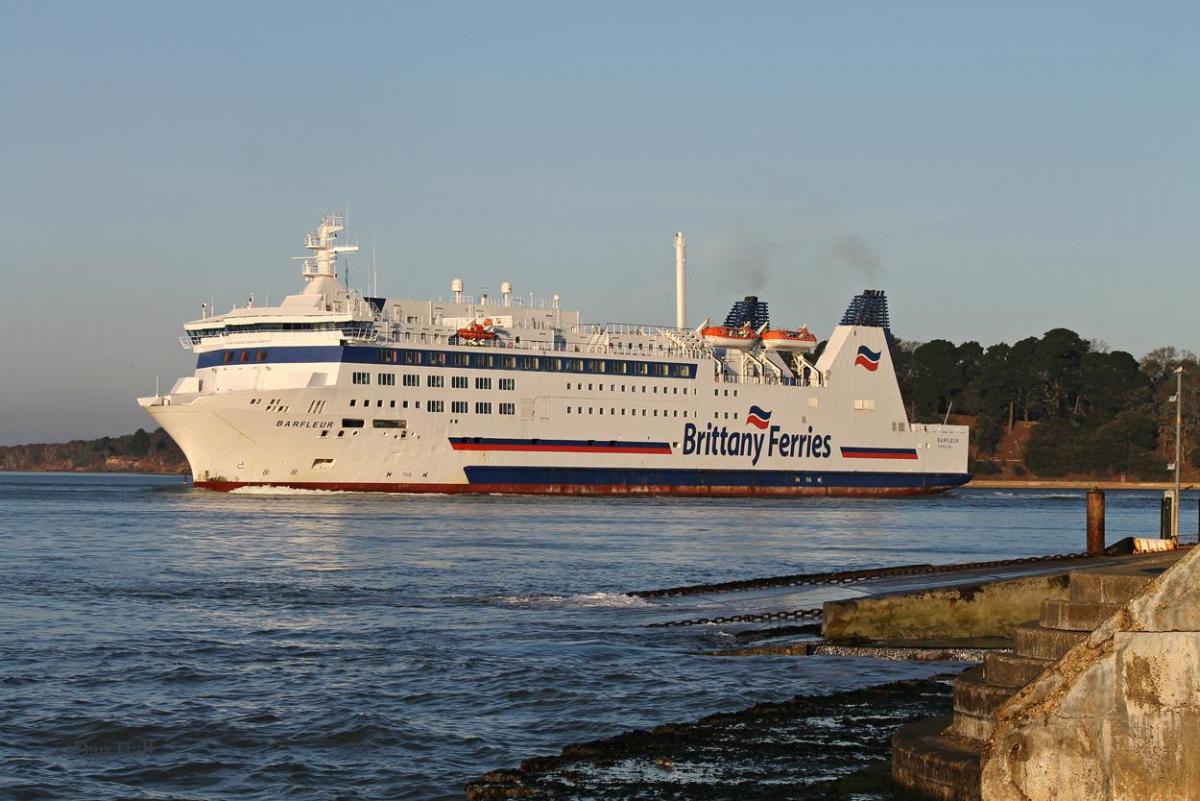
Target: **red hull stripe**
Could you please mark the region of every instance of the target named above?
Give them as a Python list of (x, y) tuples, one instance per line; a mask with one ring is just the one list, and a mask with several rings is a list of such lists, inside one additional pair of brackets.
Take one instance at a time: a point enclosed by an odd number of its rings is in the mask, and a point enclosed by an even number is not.
[(217, 491), (231, 491), (242, 487), (267, 486), (307, 490), (433, 494), (501, 494), (591, 496), (598, 495), (708, 497), (784, 496), (789, 497), (808, 496), (846, 497), (869, 496), (909, 496), (939, 493), (965, 482), (969, 477), (965, 476), (951, 484), (893, 487), (842, 486), (838, 487), (807, 486), (785, 487), (635, 485), (513, 484), (421, 484), (334, 482), (258, 482), (196, 481), (195, 487)]
[(454, 437), (449, 440), (453, 450), (464, 451), (548, 452), (583, 453), (657, 454), (670, 455), (672, 451), (668, 442), (627, 442), (612, 440), (557, 440)]
[(886, 459), (915, 460), (919, 458), (916, 449), (896, 448), (879, 448), (847, 447), (843, 446), (840, 450), (843, 458), (868, 459)]

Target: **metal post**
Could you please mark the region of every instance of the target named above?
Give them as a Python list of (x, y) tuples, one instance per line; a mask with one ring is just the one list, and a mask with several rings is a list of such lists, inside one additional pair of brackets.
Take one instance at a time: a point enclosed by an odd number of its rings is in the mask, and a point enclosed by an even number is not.
[(1163, 492), (1161, 503), (1160, 528), (1160, 538), (1165, 539), (1170, 538), (1171, 527), (1172, 523), (1172, 505), (1173, 495), (1172, 491), (1168, 490)]
[(1094, 488), (1088, 492), (1087, 501), (1087, 521), (1086, 550), (1088, 555), (1101, 555), (1105, 547), (1105, 492), (1098, 488)]
[(1181, 466), (1182, 456), (1181, 452), (1182, 404), (1182, 381), (1183, 367), (1179, 366), (1175, 369), (1177, 380), (1176, 403), (1175, 459), (1173, 502), (1173, 513), (1171, 535), (1172, 539), (1178, 541), (1179, 533)]

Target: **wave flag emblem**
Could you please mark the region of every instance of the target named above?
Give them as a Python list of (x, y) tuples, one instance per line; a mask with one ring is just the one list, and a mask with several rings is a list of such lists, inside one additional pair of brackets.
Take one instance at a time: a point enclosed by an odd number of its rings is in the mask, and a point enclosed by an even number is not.
[(864, 345), (859, 347), (857, 353), (854, 364), (862, 367), (871, 372), (875, 372), (879, 367), (881, 352), (874, 352)]
[(755, 405), (750, 406), (746, 421), (748, 425), (752, 425), (760, 429), (767, 429), (773, 412), (766, 411)]

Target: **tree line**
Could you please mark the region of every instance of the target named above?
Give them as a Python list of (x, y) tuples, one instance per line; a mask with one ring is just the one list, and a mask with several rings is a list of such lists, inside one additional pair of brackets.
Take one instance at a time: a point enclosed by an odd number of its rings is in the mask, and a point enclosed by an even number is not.
[(1168, 400), (1175, 392), (1175, 367), (1184, 367), (1184, 465), (1200, 466), (1196, 437), (1200, 396), (1200, 371), (1196, 354), (1170, 347), (1155, 349), (1139, 360), (1126, 351), (1113, 350), (1097, 340), (1087, 340), (1067, 328), (1055, 328), (1040, 336), (985, 347), (974, 341), (957, 344), (941, 339), (920, 343), (896, 340), (892, 349), (901, 390), (912, 421), (940, 422), (951, 414), (971, 417), (972, 471), (984, 475), (1001, 471), (995, 457), (1000, 440), (1020, 422), (1034, 423), (1018, 474), (1028, 471), (1045, 478), (1073, 475), (1165, 481), (1168, 462), (1174, 459), (1175, 406)]

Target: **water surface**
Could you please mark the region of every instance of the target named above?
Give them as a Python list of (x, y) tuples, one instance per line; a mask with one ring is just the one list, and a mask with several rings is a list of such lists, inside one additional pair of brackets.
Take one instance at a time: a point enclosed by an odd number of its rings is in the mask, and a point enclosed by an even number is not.
[[(705, 600), (646, 602), (621, 594), (629, 590), (787, 573), (1081, 551), (1085, 510), (1082, 492), (965, 490), (923, 499), (622, 499), (407, 496), (262, 491), (219, 494), (193, 490), (177, 477), (0, 473), (0, 794), (17, 798), (160, 799), (439, 799), (460, 798), (467, 778), (573, 742), (771, 700), (931, 674), (942, 667), (851, 658), (711, 658), (701, 652), (730, 643), (730, 632), (717, 627), (647, 628), (690, 603), (682, 617), (702, 616)], [(1108, 493), (1109, 539), (1157, 528), (1157, 493)]]

